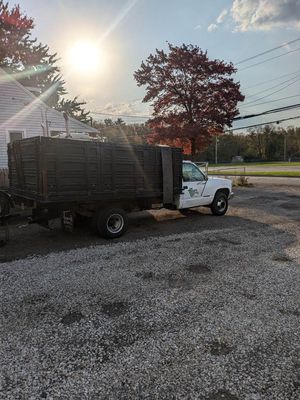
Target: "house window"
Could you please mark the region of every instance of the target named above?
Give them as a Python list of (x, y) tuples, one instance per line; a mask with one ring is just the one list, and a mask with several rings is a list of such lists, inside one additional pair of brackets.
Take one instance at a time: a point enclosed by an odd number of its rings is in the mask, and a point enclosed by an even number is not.
[(9, 131), (9, 142), (12, 143), (18, 140), (21, 140), (24, 136), (24, 131), (12, 130), (14, 131)]

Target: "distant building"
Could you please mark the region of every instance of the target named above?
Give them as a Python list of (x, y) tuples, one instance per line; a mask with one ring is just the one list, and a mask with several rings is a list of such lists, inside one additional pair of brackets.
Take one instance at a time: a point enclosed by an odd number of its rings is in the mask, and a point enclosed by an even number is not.
[[(62, 113), (48, 106), (38, 97), (31, 92), (37, 91), (33, 88), (26, 88), (0, 68), (0, 168), (7, 168), (7, 143), (24, 138), (38, 136), (59, 136), (66, 135), (66, 121)], [(68, 117), (69, 133), (82, 137), (90, 135), (94, 135), (99, 132), (94, 128), (73, 118)]]

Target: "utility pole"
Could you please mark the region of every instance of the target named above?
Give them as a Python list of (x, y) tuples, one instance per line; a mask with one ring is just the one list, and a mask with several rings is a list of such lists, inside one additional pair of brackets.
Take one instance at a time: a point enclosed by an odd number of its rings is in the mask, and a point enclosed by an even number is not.
[(63, 116), (65, 120), (66, 134), (66, 138), (70, 138), (72, 137), (70, 133), (69, 124), (69, 117), (67, 113), (67, 112), (64, 111), (63, 114)]
[(288, 160), (287, 159), (287, 132), (284, 132), (284, 161)]
[(215, 164), (218, 164), (218, 139), (216, 135), (215, 138)]

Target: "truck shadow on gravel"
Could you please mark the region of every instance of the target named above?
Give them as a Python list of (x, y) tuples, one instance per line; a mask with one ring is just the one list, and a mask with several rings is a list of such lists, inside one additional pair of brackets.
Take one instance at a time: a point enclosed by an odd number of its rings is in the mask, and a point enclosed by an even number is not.
[[(96, 235), (90, 230), (90, 226), (84, 226), (78, 227), (71, 233), (62, 231), (60, 227), (59, 221), (55, 221), (52, 231), (37, 225), (24, 225), (25, 220), (20, 219), (18, 224), (10, 226), (10, 240), (8, 244), (1, 248), (0, 259), (0, 263), (7, 262), (34, 255), (44, 255), (49, 253), (81, 248), (98, 245), (112, 245), (122, 242), (133, 242), (139, 239), (145, 239), (153, 237), (158, 237), (216, 229), (220, 230), (244, 227), (255, 229), (255, 223), (248, 220), (238, 217), (227, 215), (223, 217), (216, 217), (211, 215), (207, 209), (199, 208), (188, 212), (184, 216), (177, 211), (161, 210), (157, 212), (141, 212), (130, 215), (129, 220), (129, 228), (126, 234), (119, 239), (109, 240), (104, 239)], [(174, 238), (171, 245), (180, 245), (180, 238)], [(237, 244), (228, 242), (230, 240), (225, 238), (228, 244)]]

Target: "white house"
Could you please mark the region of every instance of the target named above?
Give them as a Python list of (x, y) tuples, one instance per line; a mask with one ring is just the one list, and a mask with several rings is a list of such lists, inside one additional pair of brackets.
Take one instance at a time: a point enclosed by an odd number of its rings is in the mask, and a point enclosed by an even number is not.
[[(53, 109), (45, 104), (42, 99), (37, 97), (29, 90), (0, 68), (0, 168), (7, 168), (7, 144), (15, 140), (36, 136), (53, 136), (62, 133), (66, 133), (66, 122), (63, 113)], [(90, 126), (76, 120), (75, 118), (68, 117), (69, 133), (79, 133), (84, 134), (97, 133), (98, 131)]]

